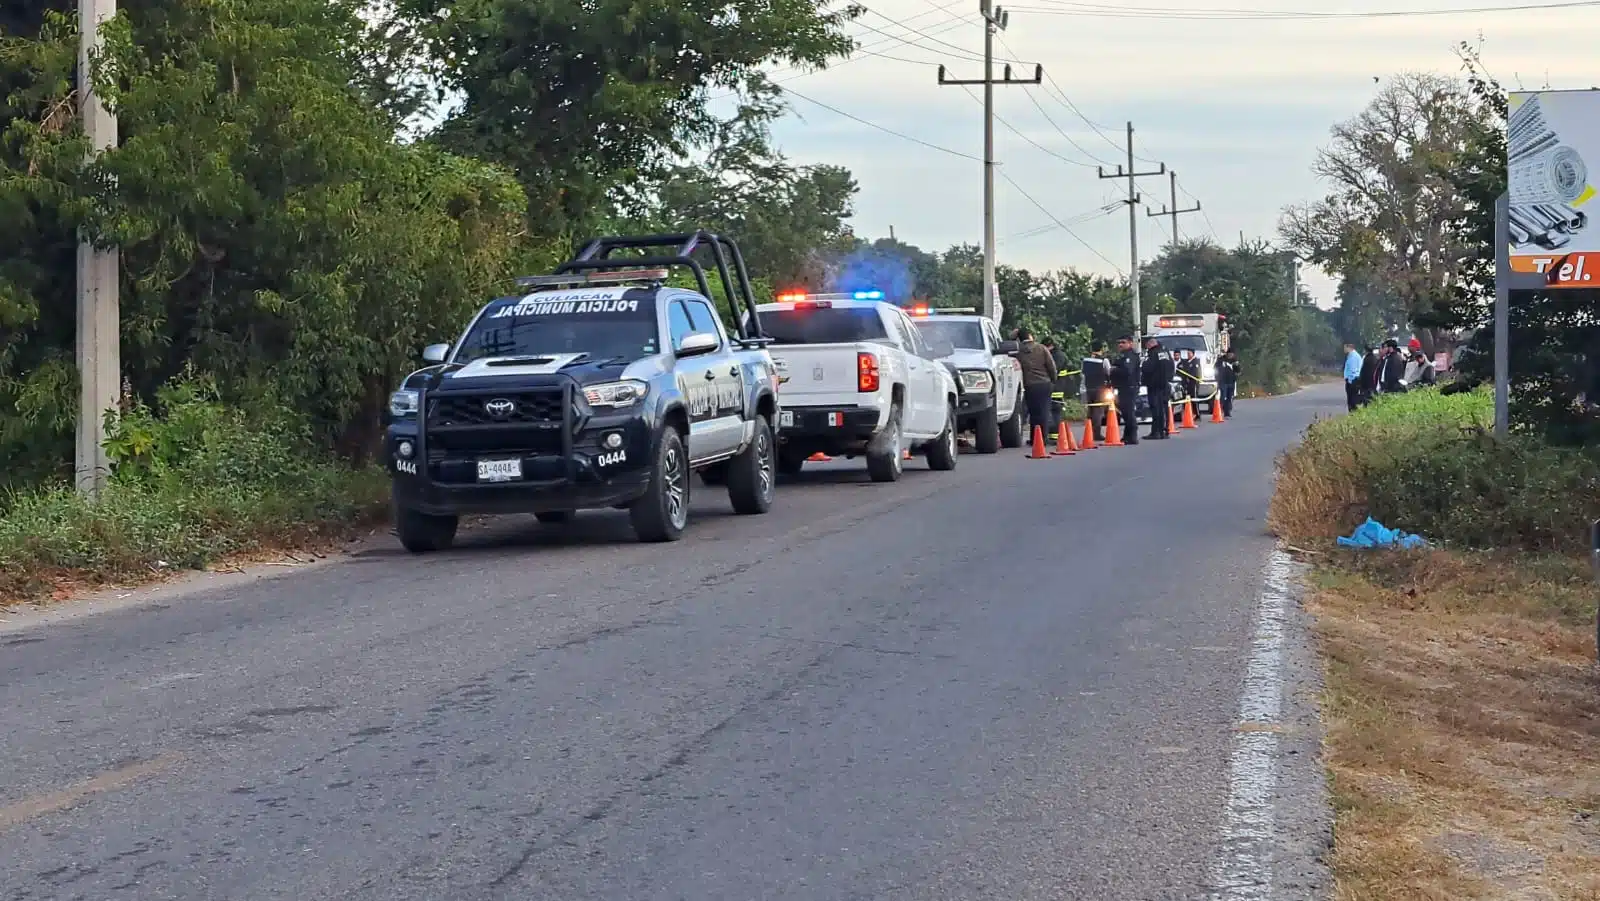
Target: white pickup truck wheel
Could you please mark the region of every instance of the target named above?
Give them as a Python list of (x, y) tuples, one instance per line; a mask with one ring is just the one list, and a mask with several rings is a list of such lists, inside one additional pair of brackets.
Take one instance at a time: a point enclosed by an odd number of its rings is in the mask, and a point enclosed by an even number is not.
[(891, 409), (889, 421), (882, 432), (874, 438), (866, 454), (867, 467), (870, 478), (877, 482), (893, 482), (899, 479), (903, 471), (903, 434), (901, 430), (901, 411), (898, 404)]
[(1012, 416), (1000, 424), (1000, 441), (1002, 446), (1009, 449), (1019, 448), (1023, 445), (1025, 437), (1024, 429), (1026, 425), (1026, 407), (1020, 394), (1014, 399), (1014, 407)]

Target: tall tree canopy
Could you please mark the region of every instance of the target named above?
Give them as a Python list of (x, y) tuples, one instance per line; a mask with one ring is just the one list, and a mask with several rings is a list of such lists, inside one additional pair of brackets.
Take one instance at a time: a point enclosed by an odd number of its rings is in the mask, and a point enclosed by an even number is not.
[(1399, 300), (1430, 353), (1441, 337), (1435, 312), (1452, 304), (1461, 267), (1474, 237), (1461, 226), (1468, 202), (1455, 178), (1469, 152), (1469, 141), (1483, 122), (1484, 110), (1460, 81), (1435, 74), (1407, 72), (1386, 82), (1364, 111), (1332, 128), (1332, 143), (1318, 154), (1314, 172), (1331, 184), (1331, 192), (1320, 201), (1287, 209), (1280, 225), (1284, 238), (1296, 251), (1335, 274), (1361, 282), (1384, 284)]

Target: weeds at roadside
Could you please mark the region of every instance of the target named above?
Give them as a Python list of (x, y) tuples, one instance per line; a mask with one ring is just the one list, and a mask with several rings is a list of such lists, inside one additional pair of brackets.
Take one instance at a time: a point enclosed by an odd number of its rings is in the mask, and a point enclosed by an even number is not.
[(1340, 901), (1547, 898), (1575, 901), (1600, 897), (1600, 683), (1594, 671), (1595, 588), (1582, 565), (1555, 557), (1516, 567), (1503, 556), (1435, 552), (1353, 555), (1318, 571), (1310, 605), (1327, 665), (1327, 758), (1337, 813), (1334, 865)]
[(0, 506), (0, 603), (45, 598), (63, 586), (84, 587), (148, 580), (182, 570), (202, 568), (218, 560), (273, 549), (320, 545), (383, 517), (389, 492), (383, 472), (374, 468), (355, 470), (311, 451), (312, 444), (290, 416), (274, 411), (248, 413), (223, 405), (204, 384), (180, 383), (163, 392), (159, 410), (136, 408), (126, 413), (107, 442), (117, 470), (99, 503), (90, 503), (68, 486), (50, 486), (15, 494)]

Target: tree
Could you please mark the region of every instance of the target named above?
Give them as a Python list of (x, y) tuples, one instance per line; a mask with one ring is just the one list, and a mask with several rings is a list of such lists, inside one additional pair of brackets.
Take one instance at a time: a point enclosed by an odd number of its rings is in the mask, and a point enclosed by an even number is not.
[(687, 150), (712, 138), (720, 124), (707, 105), (708, 89), (737, 91), (762, 80), (759, 65), (776, 60), (801, 67), (819, 67), (853, 48), (841, 27), (859, 12), (854, 6), (835, 9), (829, 0), (597, 0), (578, 4), (553, 0), (393, 0), (398, 20), (408, 24), (441, 88), (460, 100), (433, 137), (440, 145), (458, 153), (507, 166), (516, 172), (528, 195), (529, 226), (535, 235), (562, 236), (584, 231), (605, 214), (607, 194), (635, 178), (659, 174)]
[(302, 413), (322, 437), (357, 459), (374, 446), (378, 418), (395, 380), (412, 366), (417, 347), (450, 333), (506, 274), (526, 199), (509, 172), (429, 147), (396, 143), (391, 119), (360, 87), (369, 34), (355, 4), (316, 0), (151, 0), (127, 4), (105, 29), (106, 51), (96, 74), (97, 89), (120, 116), (122, 143), (85, 168), (83, 139), (70, 113), (77, 40), (75, 17), (57, 10), (0, 43), (0, 82), (12, 88), (3, 101), (9, 121), (0, 155), (0, 206), (7, 249), (0, 274), (0, 457), (27, 454), (48, 469), (66, 464), (75, 399), (72, 253), (78, 228), (95, 241), (120, 245), (123, 371), (134, 396), (148, 398), (180, 372), (212, 375), (232, 402), (280, 405)]
[(1332, 144), (1320, 152), (1313, 171), (1332, 184), (1332, 191), (1320, 202), (1287, 208), (1279, 226), (1284, 238), (1298, 253), (1339, 275), (1382, 284), (1393, 291), (1430, 354), (1445, 336), (1434, 314), (1453, 303), (1456, 283), (1474, 237), (1460, 226), (1468, 204), (1455, 177), (1468, 153), (1468, 142), (1482, 123), (1482, 110), (1459, 81), (1434, 74), (1407, 73), (1389, 80), (1362, 113), (1334, 127)]
[(619, 227), (630, 232), (675, 232), (704, 227), (736, 238), (753, 278), (769, 286), (819, 284), (827, 278), (826, 261), (855, 245), (847, 222), (857, 186), (849, 171), (837, 166), (794, 166), (771, 143), (770, 124), (784, 109), (775, 89), (766, 88), (751, 97), (733, 116), (718, 125), (703, 160), (669, 166), (659, 174), (616, 191)]

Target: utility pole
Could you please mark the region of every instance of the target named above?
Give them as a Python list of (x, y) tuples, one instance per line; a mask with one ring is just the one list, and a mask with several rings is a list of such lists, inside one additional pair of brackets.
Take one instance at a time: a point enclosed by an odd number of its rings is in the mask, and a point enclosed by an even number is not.
[[(120, 391), (119, 251), (115, 248), (97, 248), (81, 234), (77, 254), (77, 301), (76, 360), (81, 381), (75, 456), (75, 482), (78, 490), (97, 500), (106, 483), (110, 467), (105, 448), (104, 419), (107, 411), (118, 408)], [(78, 64), (78, 110), (90, 148), (90, 163), (103, 151), (117, 147), (119, 123), (94, 91), (91, 56), (97, 56), (102, 46), (99, 33), (102, 25), (116, 15), (116, 0), (79, 0), (80, 46)]]
[(1130, 274), (1132, 317), (1135, 337), (1141, 336), (1143, 327), (1140, 291), (1139, 258), (1137, 238), (1137, 208), (1140, 202), (1136, 182), (1136, 178), (1166, 174), (1166, 165), (1162, 162), (1156, 171), (1139, 172), (1134, 169), (1134, 128), (1130, 120), (1127, 124), (1127, 167), (1125, 171), (1119, 164), (1117, 173), (1106, 173), (1102, 167), (1097, 167), (1099, 178), (1127, 178), (1128, 198), (1124, 201), (1129, 206), (1130, 237), (1130, 255), (1131, 263)]
[(995, 85), (1042, 84), (1043, 66), (1036, 64), (1034, 76), (1030, 79), (1013, 79), (1011, 65), (1005, 65), (1002, 79), (993, 78), (993, 46), (996, 33), (1005, 30), (1009, 22), (1009, 12), (991, 4), (991, 0), (980, 0), (979, 8), (985, 24), (984, 78), (968, 80), (947, 79), (944, 65), (938, 67), (938, 85), (984, 85), (984, 283), (983, 312), (997, 322), (998, 290), (996, 278), (994, 207), (994, 126), (993, 89)]
[(1170, 208), (1164, 205), (1160, 212), (1153, 211), (1147, 211), (1148, 216), (1170, 216), (1173, 245), (1176, 246), (1179, 240), (1178, 215), (1201, 211), (1201, 206), (1199, 201), (1192, 207), (1182, 209), (1178, 208), (1176, 183), (1177, 173), (1173, 170), (1168, 172), (1170, 183), (1170, 190), (1171, 204)]

